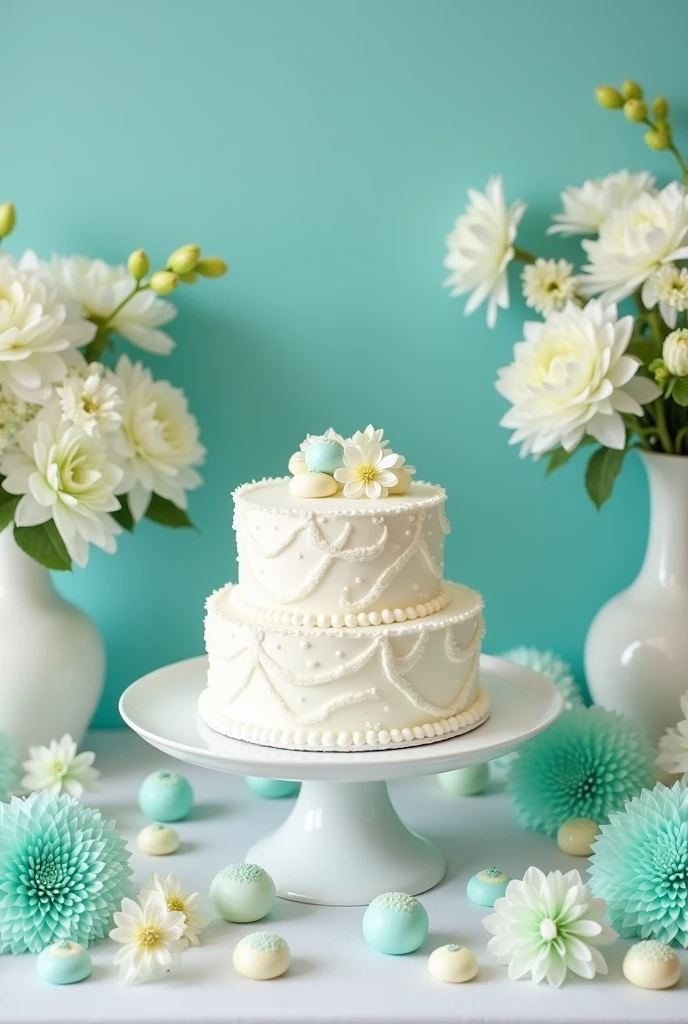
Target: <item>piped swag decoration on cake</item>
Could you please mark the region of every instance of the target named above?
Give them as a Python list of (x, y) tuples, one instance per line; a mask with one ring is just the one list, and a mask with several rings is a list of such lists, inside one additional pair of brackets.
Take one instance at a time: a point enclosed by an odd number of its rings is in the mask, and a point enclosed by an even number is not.
[(297, 452), (289, 459), (289, 469), (293, 476), (289, 487), (291, 495), (304, 498), (332, 497), (340, 493), (340, 485), (344, 497), (376, 499), (405, 494), (409, 491), (415, 467), (406, 464), (405, 458), (392, 451), (382, 429), (376, 429), (370, 423), (363, 431), (357, 431), (349, 438), (344, 438), (331, 427), (321, 435), (308, 434)]

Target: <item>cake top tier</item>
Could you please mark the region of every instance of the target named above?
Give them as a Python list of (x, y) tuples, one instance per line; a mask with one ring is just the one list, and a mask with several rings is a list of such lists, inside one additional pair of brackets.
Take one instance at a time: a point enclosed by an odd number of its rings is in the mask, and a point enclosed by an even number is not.
[(447, 494), (442, 487), (424, 482), (412, 482), (405, 495), (389, 495), (375, 499), (347, 499), (341, 491), (332, 497), (314, 498), (303, 498), (293, 495), (289, 487), (293, 478), (284, 477), (245, 483), (233, 493), (235, 503), (252, 506), (257, 510), (279, 514), (307, 516), (311, 513), (344, 517), (399, 514), (420, 509), (429, 509), (444, 502)]

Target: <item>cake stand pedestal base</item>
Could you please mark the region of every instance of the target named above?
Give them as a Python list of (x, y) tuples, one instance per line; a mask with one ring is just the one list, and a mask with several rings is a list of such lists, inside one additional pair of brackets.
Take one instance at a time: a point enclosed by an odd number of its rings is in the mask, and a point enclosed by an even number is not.
[[(280, 896), (294, 901), (345, 906), (364, 906), (383, 891), (400, 891), (415, 895), (432, 888), (443, 878), (446, 868), (444, 857), (434, 844), (406, 827), (392, 806), (386, 782), (304, 782), (292, 813), (277, 830), (255, 844), (248, 852), (246, 860), (260, 865), (272, 876)], [(332, 890), (332, 877), (337, 878), (335, 899)]]

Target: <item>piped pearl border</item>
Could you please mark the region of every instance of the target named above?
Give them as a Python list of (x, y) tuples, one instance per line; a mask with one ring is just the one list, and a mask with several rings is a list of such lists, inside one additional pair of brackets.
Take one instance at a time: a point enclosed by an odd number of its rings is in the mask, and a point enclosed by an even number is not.
[(295, 626), (317, 627), (321, 629), (349, 629), (372, 626), (389, 625), (427, 617), (444, 609), (451, 602), (451, 596), (447, 591), (443, 591), (431, 601), (418, 603), (414, 606), (377, 611), (344, 614), (340, 613), (326, 614), (292, 612), (269, 608), (248, 602), (236, 588), (233, 593), (233, 604), (239, 609), (247, 612), (261, 622)]
[(264, 746), (300, 750), (350, 752), (369, 750), (386, 750), (430, 743), (449, 738), (471, 731), (486, 721), (490, 713), (490, 701), (488, 693), (483, 687), (479, 687), (475, 703), (459, 714), (411, 728), (393, 729), (350, 733), (345, 731), (336, 734), (331, 731), (320, 732), (307, 729), (284, 730), (268, 728), (235, 721), (217, 710), (212, 703), (210, 687), (201, 692), (198, 705), (198, 713), (204, 723), (215, 732), (236, 739)]
[[(377, 501), (366, 499), (349, 499), (344, 497), (342, 493), (325, 498), (303, 499), (295, 499), (303, 503), (311, 502), (313, 511), (331, 516), (355, 516), (390, 515), (430, 508), (446, 501), (447, 497), (446, 491), (439, 485), (414, 480), (412, 485), (418, 484), (436, 489), (435, 493), (424, 497), (413, 497), (410, 492), (402, 496), (393, 496)], [(266, 485), (289, 484), (290, 476), (274, 478), (268, 477), (242, 484), (231, 493), (235, 505), (240, 501), (264, 512), (273, 514), (296, 515), (305, 515), (308, 506), (271, 506), (249, 499), (250, 492)]]

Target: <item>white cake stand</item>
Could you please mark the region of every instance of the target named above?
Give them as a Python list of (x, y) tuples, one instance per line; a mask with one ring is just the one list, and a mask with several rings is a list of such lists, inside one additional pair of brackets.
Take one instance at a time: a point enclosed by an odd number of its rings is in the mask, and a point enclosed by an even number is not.
[(443, 855), (432, 842), (408, 829), (394, 810), (387, 789), (387, 780), (437, 773), (487, 761), (511, 751), (552, 723), (564, 708), (564, 699), (556, 687), (543, 676), (509, 662), (482, 655), (479, 673), (492, 698), (492, 715), (486, 723), (469, 733), (434, 743), (385, 751), (341, 752), (300, 752), (261, 746), (219, 736), (197, 719), (196, 704), (207, 677), (205, 657), (190, 659), (154, 671), (135, 682), (122, 695), (119, 706), (124, 721), (146, 741), (171, 756), (193, 764), (225, 772), (303, 782), (300, 794), (290, 815), (278, 829), (251, 847), (245, 860), (259, 864), (274, 878), (279, 896), (296, 901), (342, 906), (366, 904), (382, 891), (424, 892), (441, 881), (447, 868)]

